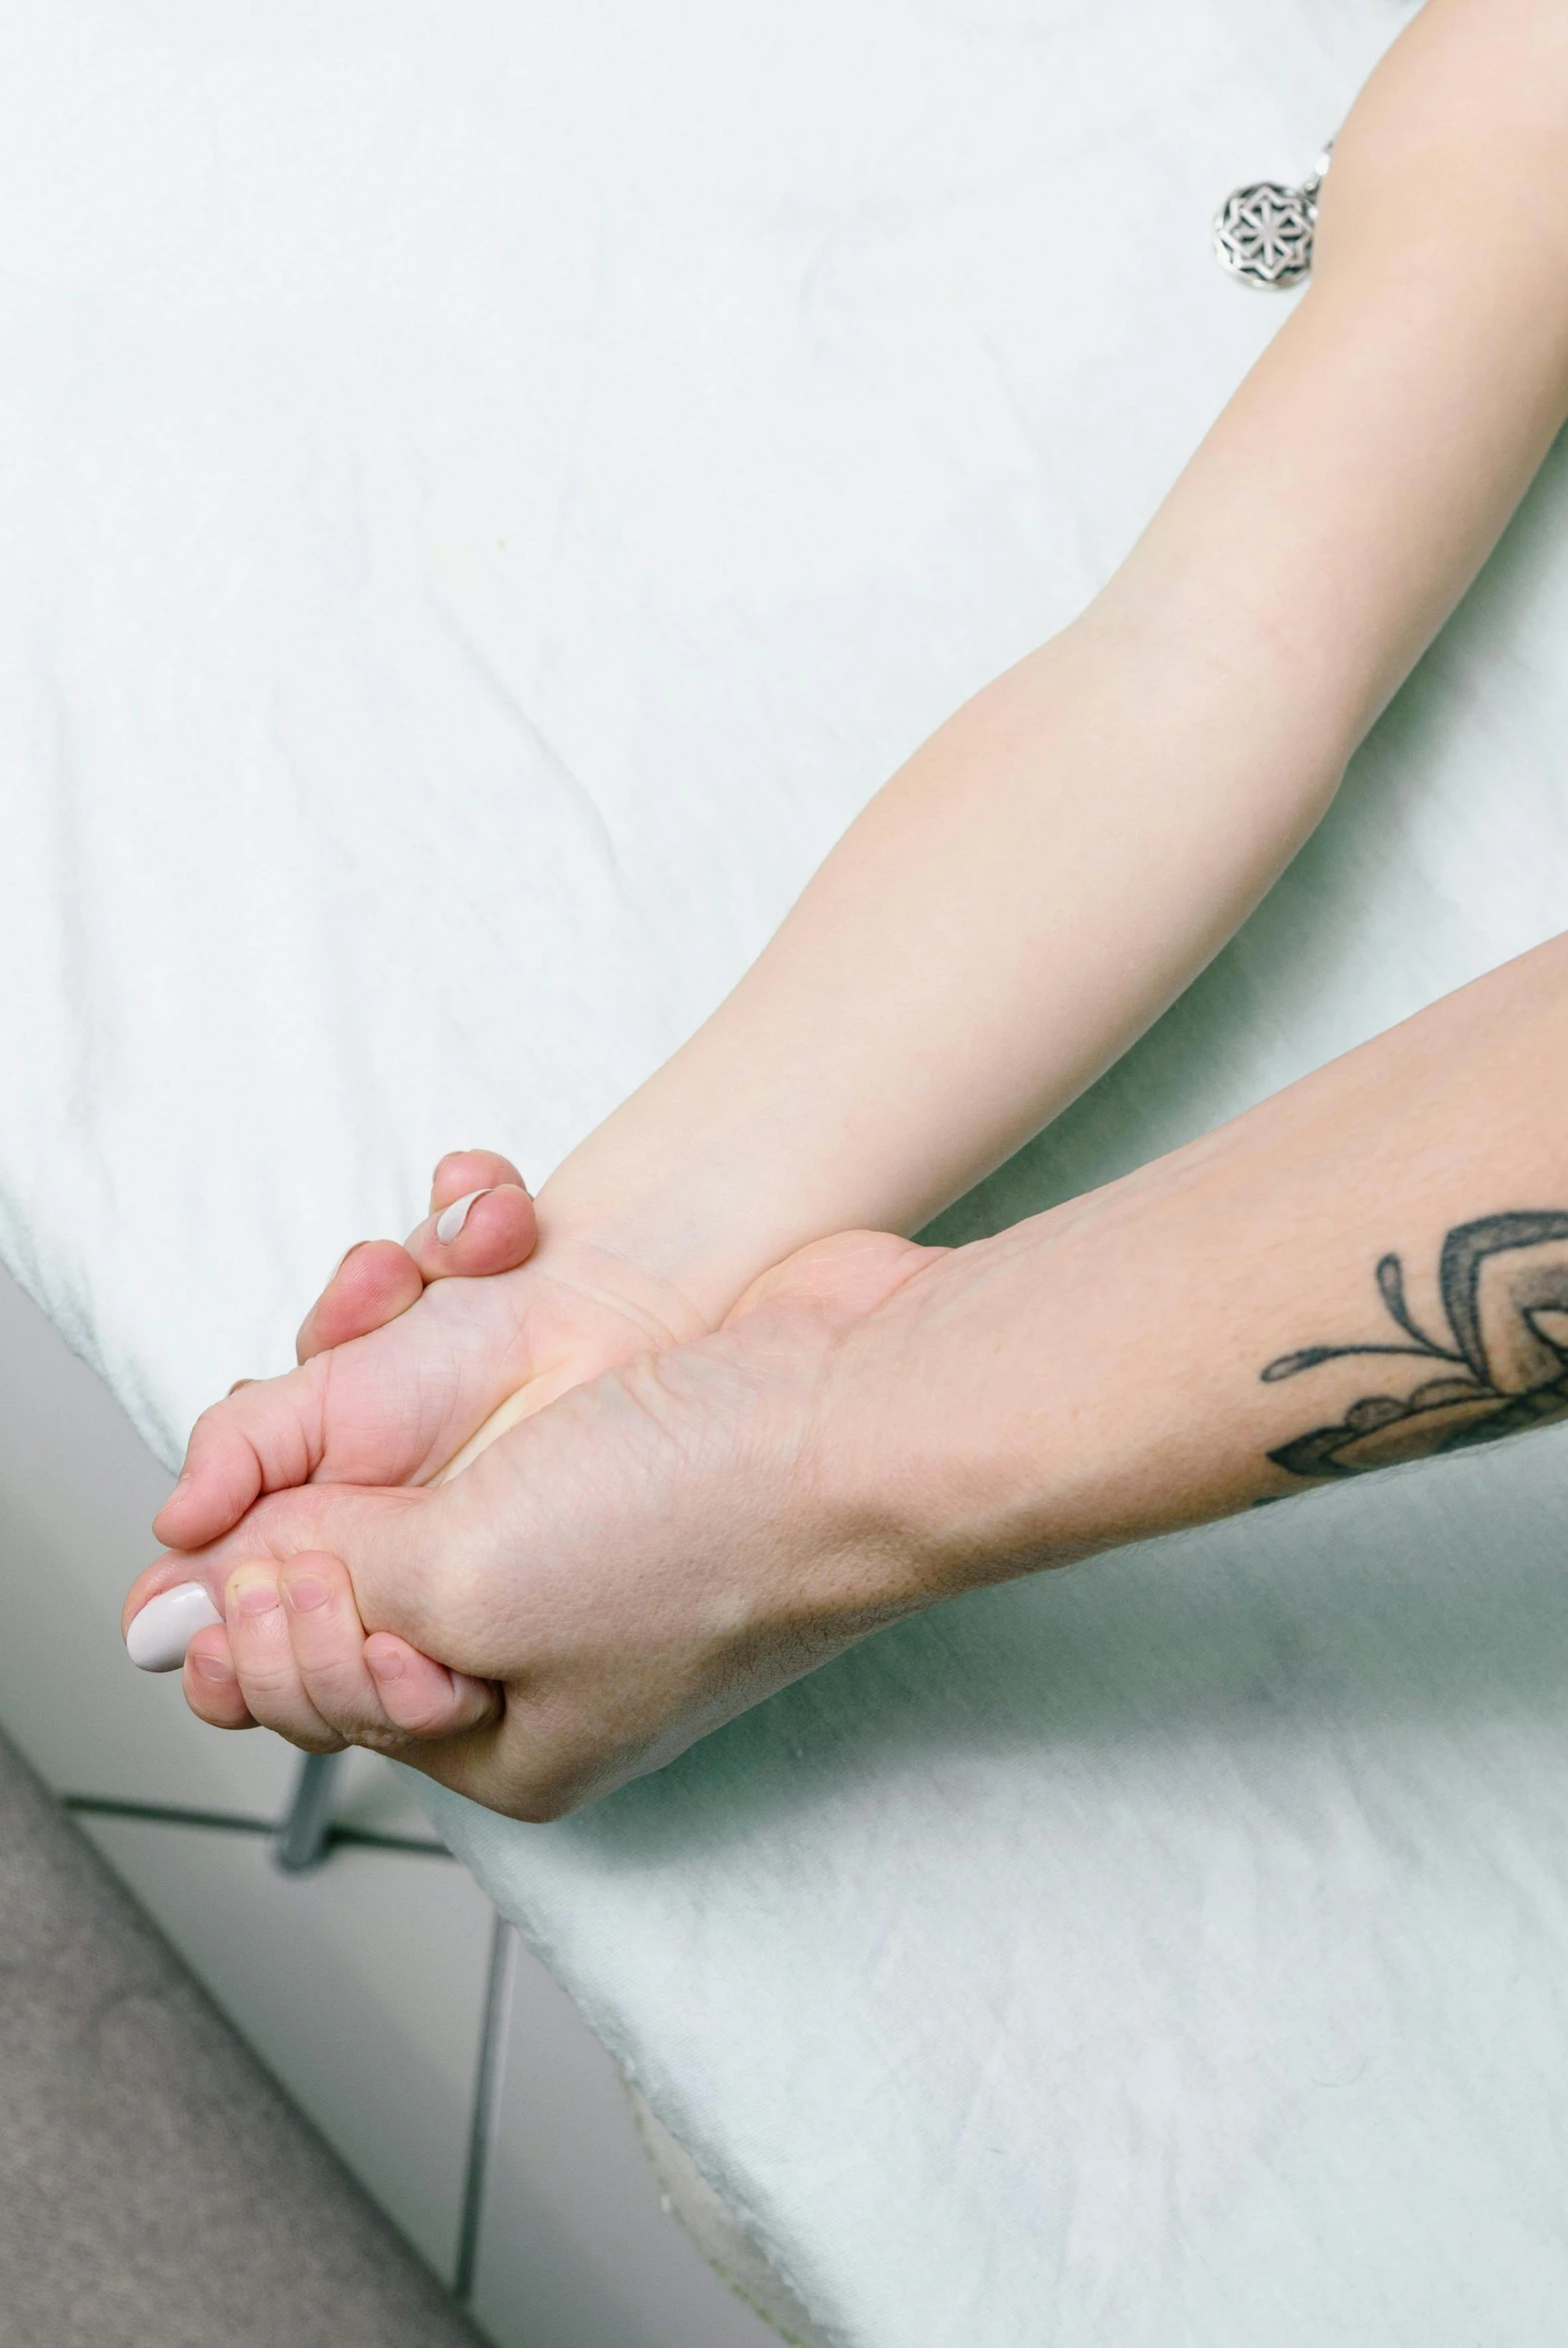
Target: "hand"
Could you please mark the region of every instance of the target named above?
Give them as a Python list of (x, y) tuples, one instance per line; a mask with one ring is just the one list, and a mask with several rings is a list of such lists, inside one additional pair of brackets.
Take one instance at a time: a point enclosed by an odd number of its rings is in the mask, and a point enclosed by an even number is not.
[[(707, 1320), (671, 1283), (583, 1234), (538, 1233), (533, 1204), (515, 1167), (492, 1153), (460, 1153), (442, 1160), (433, 1182), (431, 1215), (404, 1244), (370, 1241), (351, 1251), (300, 1329), (297, 1369), (279, 1377), (243, 1382), (195, 1424), (180, 1482), (154, 1523), (157, 1536), (171, 1545), (193, 1550), (218, 1538), (263, 1494), (310, 1482), (386, 1485), (424, 1482), (467, 1461), (478, 1443), (609, 1365), (705, 1332)], [(442, 1237), (444, 1209), (480, 1190), (458, 1233)]]
[(367, 1491), (318, 1485), (265, 1498), (236, 1530), (198, 1556), (165, 1557), (140, 1578), (127, 1603), (127, 1621), (156, 1593), (199, 1574), (227, 1619), (193, 1639), (184, 1673), (191, 1708), (218, 1727), (264, 1723), (311, 1750), (357, 1741), (392, 1753), (490, 1806), (524, 1818), (551, 1818), (671, 1759), (695, 1739), (890, 1619), (936, 1595), (849, 1492), (838, 1463), (858, 1455), (850, 1422), (858, 1380), (836, 1375), (845, 1336), (871, 1323), (945, 1256), (884, 1234), (861, 1232), (807, 1248), (755, 1285), (720, 1333), (623, 1363), (502, 1436), (464, 1476), (438, 1490)]

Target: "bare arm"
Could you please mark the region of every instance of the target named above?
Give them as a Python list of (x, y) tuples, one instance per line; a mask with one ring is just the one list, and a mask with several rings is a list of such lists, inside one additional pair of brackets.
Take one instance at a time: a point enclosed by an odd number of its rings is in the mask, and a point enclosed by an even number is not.
[(1233, 932), (1321, 816), (1356, 745), (1483, 562), (1568, 411), (1568, 15), (1547, 0), (1429, 0), (1356, 102), (1324, 188), (1315, 282), (1193, 459), (1139, 545), (1080, 622), (976, 697), (888, 784), (834, 851), (756, 968), (697, 1037), (568, 1161), (542, 1193), (543, 1235), (585, 1228), (663, 1274), (713, 1316), (765, 1265), (814, 1236), (860, 1223), (912, 1230), (1055, 1115), (1151, 1022)]
[[(1568, 1062), (1568, 939), (1494, 973), (1184, 1151), (1003, 1234), (949, 1253), (870, 1233), (829, 1241), (780, 1268), (727, 1330), (613, 1370), (507, 1434), (440, 1492), (371, 1493), (319, 1486), (275, 1496), (201, 1558), (167, 1559), (142, 1579), (128, 1608), (196, 1571), (228, 1606), (228, 1629), (200, 1633), (185, 1678), (194, 1708), (223, 1726), (259, 1718), (302, 1741), (375, 1741), (493, 1806), (537, 1817), (598, 1797), (886, 1621), (963, 1590), (1307, 1489), (1314, 1482), (1537, 1428), (1568, 1413), (1568, 1102), (1550, 1076)], [(456, 1683), (401, 1645), (406, 1638), (471, 1677)]]
[[(866, 1507), (906, 1527), (893, 1541), (952, 1587), (1159, 1533), (1350, 1476), (1535, 1430), (1568, 1413), (1568, 1116), (1551, 1075), (1568, 1059), (1568, 937), (1496, 971), (1196, 1143), (1113, 1184), (972, 1246), (933, 1258), (844, 1344), (825, 1421), (848, 1438), (830, 1449), (845, 1490), (860, 1471), (876, 1479)], [(902, 1391), (871, 1356), (915, 1374)], [(883, 1442), (893, 1463), (884, 1483), (873, 1462)], [(926, 1420), (910, 1398), (930, 1383)]]
[(502, 1281), (442, 1277), (520, 1264), (535, 1228), (513, 1169), (472, 1155), (444, 1163), (432, 1208), (488, 1190), (452, 1245), (434, 1214), (410, 1243), (355, 1254), (305, 1331), (306, 1369), (246, 1387), (199, 1421), (183, 1483), (158, 1521), (161, 1535), (194, 1547), (233, 1523), (258, 1492), (313, 1475), (357, 1482), (413, 1481), (464, 1463), (503, 1427), (614, 1361), (715, 1325), (763, 1270), (811, 1240), (856, 1225), (911, 1231), (1056, 1114), (1153, 1020), (1231, 934), (1325, 810), (1352, 750), (1486, 557), (1568, 410), (1568, 15), (1557, 0), (1427, 0), (1343, 126), (1324, 193), (1316, 280), (1208, 437), (1125, 564), (1075, 626), (981, 693), (893, 778), (835, 850), (758, 964), (709, 1024), (557, 1171), (539, 1199), (538, 1249)]

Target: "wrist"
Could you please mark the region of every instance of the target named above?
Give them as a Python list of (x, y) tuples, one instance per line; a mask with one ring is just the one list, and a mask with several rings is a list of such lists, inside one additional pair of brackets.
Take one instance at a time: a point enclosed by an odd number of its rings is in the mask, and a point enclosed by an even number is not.
[(935, 1603), (991, 1581), (1068, 1558), (1053, 1539), (1049, 1465), (1027, 1427), (1041, 1416), (1036, 1364), (1020, 1343), (1020, 1275), (1024, 1268), (1017, 1230), (936, 1254), (883, 1306), (850, 1332), (827, 1364), (820, 1413), (820, 1478), (834, 1516), (857, 1548), (884, 1561), (888, 1598), (914, 1606)]
[(534, 1261), (596, 1258), (635, 1284), (678, 1342), (715, 1330), (749, 1286), (784, 1252), (771, 1233), (748, 1227), (744, 1215), (708, 1200), (681, 1181), (651, 1182), (647, 1174), (618, 1183), (573, 1157), (553, 1174), (535, 1199), (540, 1233)]
[(1185, 1170), (1169, 1161), (981, 1241), (937, 1255), (845, 1339), (831, 1363), (823, 1410), (824, 1475), (840, 1518), (861, 1523), (913, 1604), (928, 1603), (1225, 1514), (1272, 1488), (1265, 1465), (1266, 1436), (1246, 1433), (1255, 1380), (1241, 1378), (1221, 1409), (1184, 1335), (1192, 1320), (1191, 1290), (1214, 1296), (1224, 1285), (1222, 1265), (1209, 1266), (1210, 1226), (1188, 1220)]
[(691, 1342), (712, 1332), (718, 1316), (679, 1279), (680, 1264), (661, 1250), (639, 1248), (635, 1235), (610, 1218), (580, 1218), (552, 1211), (542, 1194), (538, 1202), (538, 1240), (525, 1268), (532, 1276), (560, 1283), (591, 1304), (596, 1300), (643, 1327), (652, 1351)]

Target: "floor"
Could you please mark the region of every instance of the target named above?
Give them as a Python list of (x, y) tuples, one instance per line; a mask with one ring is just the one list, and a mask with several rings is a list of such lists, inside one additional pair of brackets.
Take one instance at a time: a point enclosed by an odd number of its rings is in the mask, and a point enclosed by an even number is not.
[(10, 1745), (0, 1741), (0, 2335), (1, 2348), (474, 2348), (480, 2336), (257, 2061)]

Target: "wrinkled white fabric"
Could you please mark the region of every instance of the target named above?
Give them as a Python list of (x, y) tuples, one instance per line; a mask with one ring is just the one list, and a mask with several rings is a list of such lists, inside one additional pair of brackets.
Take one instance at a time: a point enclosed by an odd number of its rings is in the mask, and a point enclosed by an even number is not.
[[(1406, 11), (1385, 0), (859, 0), (859, 6), (295, 0), (243, 11), (62, 1), (6, 28), (0, 60), (0, 1251), (171, 1458), (193, 1413), (239, 1373), (282, 1366), (301, 1307), (350, 1238), (411, 1223), (440, 1149), (484, 1141), (542, 1174), (709, 1011), (875, 783), (961, 697), (1071, 614), (1123, 551), (1284, 308), (1225, 282), (1206, 253), (1208, 215), (1237, 179), (1302, 172)], [(850, 2348), (1459, 2348), (1556, 2344), (1568, 2295), (1568, 1785), (1559, 1439), (1549, 1434), (966, 1602), (876, 1641), (585, 1818), (528, 1830), (446, 1803), (445, 1824), (834, 2337)], [(983, 1229), (1178, 1142), (1563, 924), (1568, 908), (1568, 470), (1554, 458), (1485, 580), (1364, 751), (1330, 820), (1234, 947), (1119, 1071), (945, 1225)]]

